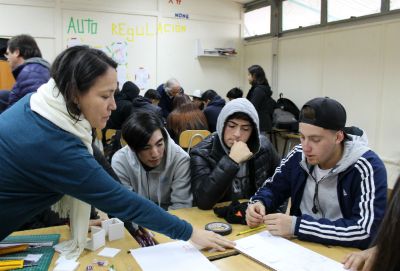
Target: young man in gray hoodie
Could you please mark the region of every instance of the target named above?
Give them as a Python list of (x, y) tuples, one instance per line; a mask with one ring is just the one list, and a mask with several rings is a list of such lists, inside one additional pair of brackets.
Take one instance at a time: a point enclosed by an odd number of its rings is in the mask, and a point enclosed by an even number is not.
[(265, 179), (271, 177), (275, 169), (279, 163), (279, 158), (274, 148), (269, 140), (259, 132), (259, 120), (257, 112), (251, 102), (244, 98), (239, 98), (229, 102), (224, 106), (217, 119), (216, 131), (193, 148), (190, 153), (191, 159), (191, 174), (192, 188), (196, 205), (201, 209), (211, 209), (217, 202), (229, 201), (241, 199), (249, 199), (252, 194), (261, 186)]
[(112, 166), (115, 172), (123, 184), (140, 195), (151, 200), (166, 210), (184, 208), (192, 206), (192, 199), (190, 179), (190, 159), (188, 154), (170, 138), (159, 117), (153, 113), (147, 112), (139, 112), (130, 116), (124, 124), (122, 128), (122, 137), (129, 144), (115, 153), (112, 159)]

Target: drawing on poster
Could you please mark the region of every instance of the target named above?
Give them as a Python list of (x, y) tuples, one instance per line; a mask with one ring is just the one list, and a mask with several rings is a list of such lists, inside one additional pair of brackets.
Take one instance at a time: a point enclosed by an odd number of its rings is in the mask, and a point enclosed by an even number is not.
[(106, 51), (111, 57), (118, 64), (117, 71), (118, 81), (120, 86), (122, 86), (126, 81), (126, 74), (128, 54), (128, 43), (125, 41), (120, 41), (116, 42), (112, 42), (110, 46), (106, 46)]
[(150, 74), (149, 74), (148, 70), (143, 67), (139, 67), (134, 71), (135, 79), (135, 83), (139, 88), (141, 90), (147, 89), (148, 87), (148, 82), (150, 78)]

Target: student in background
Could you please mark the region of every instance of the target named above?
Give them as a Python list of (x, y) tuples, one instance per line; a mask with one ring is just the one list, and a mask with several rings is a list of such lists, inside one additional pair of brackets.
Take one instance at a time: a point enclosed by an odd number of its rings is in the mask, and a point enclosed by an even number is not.
[(181, 133), (186, 130), (208, 130), (207, 120), (204, 114), (196, 105), (191, 102), (190, 98), (186, 95), (177, 95), (174, 100), (174, 109), (169, 115), (167, 119), (167, 129), (172, 139), (179, 145), (179, 138)]
[(146, 112), (142, 112), (131, 116), (123, 126), (122, 132), (122, 136), (128, 145), (116, 152), (112, 160), (112, 166), (115, 172), (123, 184), (131, 190), (151, 200), (161, 207), (166, 210), (184, 208), (192, 206), (192, 198), (190, 180), (190, 156), (172, 141), (158, 116)]
[[(296, 146), (282, 161), (270, 180), (266, 181), (264, 186), (260, 188), (252, 198), (247, 210), (246, 220), (251, 228), (265, 223), (269, 231), (274, 235), (286, 237), (296, 236), (301, 240), (311, 241), (331, 245), (351, 246), (361, 248), (366, 248), (374, 238), (379, 225), (382, 220), (386, 204), (387, 179), (386, 170), (383, 163), (376, 153), (369, 149), (361, 131), (358, 135), (345, 132), (346, 112), (343, 106), (335, 100), (328, 98), (316, 98), (307, 102), (301, 110), (299, 130), (301, 137), (301, 145)], [(290, 215), (282, 214), (270, 214), (274, 209), (291, 196), (291, 206)]]
[(191, 159), (191, 172), (192, 186), (195, 202), (200, 209), (211, 209), (217, 202), (229, 201), (241, 199), (248, 199), (262, 184), (267, 178), (271, 177), (275, 169), (279, 164), (279, 158), (272, 145), (266, 137), (259, 134), (259, 122), (256, 110), (252, 104), (247, 100), (243, 98), (238, 98), (226, 104), (219, 115), (217, 123), (217, 131), (206, 138), (192, 149), (190, 153)]
[[(89, 221), (90, 205), (124, 221), (133, 221), (142, 226), (165, 234), (174, 239), (191, 240), (201, 246), (213, 247), (223, 251), (223, 246), (233, 247), (233, 243), (214, 233), (194, 228), (188, 223), (169, 214), (157, 205), (120, 185), (94, 160), (92, 146), (92, 128), (103, 129), (112, 111), (116, 108), (113, 94), (117, 86), (117, 64), (102, 51), (84, 46), (74, 46), (62, 52), (55, 60), (52, 67), (52, 79), (40, 87), (36, 93), (26, 96), (18, 103), (0, 115), (0, 152), (3, 157), (0, 161), (0, 217), (6, 218), (0, 224), (0, 240), (2, 240), (29, 219), (55, 203), (59, 212), (76, 211), (81, 219), (71, 221), (72, 235), (78, 247), (78, 253), (68, 250), (74, 255), (79, 254), (83, 249), (82, 244), (86, 244), (87, 230)], [(69, 205), (63, 195), (71, 196)]]
[(227, 95), (226, 96), (228, 99), (230, 101), (234, 99), (241, 98), (243, 97), (243, 91), (239, 88), (235, 87), (228, 91)]
[(133, 106), (133, 101), (139, 96), (140, 90), (134, 83), (130, 81), (126, 81), (123, 85), (121, 90), (115, 96), (116, 110), (112, 111), (111, 115), (108, 121), (105, 129), (115, 129), (120, 130), (123, 124), (127, 118), (131, 115)]
[(172, 110), (174, 110), (178, 108), (184, 104), (190, 103), (192, 102), (189, 96), (185, 94), (179, 94), (177, 95), (176, 95), (172, 103)]
[(144, 95), (144, 98), (148, 99), (153, 105), (158, 106), (159, 102), (160, 102), (161, 96), (157, 90), (153, 89), (148, 89)]
[(216, 130), (216, 126), (218, 117), (221, 111), (225, 104), (225, 100), (220, 97), (214, 90), (211, 89), (204, 92), (201, 97), (204, 103), (205, 107), (203, 111), (206, 117), (210, 132), (215, 132)]
[(6, 58), (9, 63), (16, 81), (8, 97), (8, 106), (12, 105), (27, 94), (36, 91), (40, 86), (48, 81), (50, 77), (50, 64), (42, 58), (41, 52), (34, 38), (29, 35), (22, 34), (14, 37), (9, 40), (7, 46)]
[(248, 80), (251, 86), (246, 98), (253, 104), (256, 109), (260, 119), (260, 131), (265, 134), (266, 133), (271, 133), (272, 129), (272, 117), (276, 104), (275, 100), (271, 97), (272, 95), (272, 91), (267, 79), (264, 71), (262, 67), (258, 65), (253, 65), (248, 68)]
[(152, 112), (159, 116), (160, 119), (162, 119), (161, 113), (161, 109), (157, 106), (152, 104), (150, 100), (139, 95), (140, 91), (137, 85), (130, 81), (126, 81), (123, 86), (121, 91), (115, 95), (115, 99), (117, 108), (111, 114), (106, 126), (102, 131), (103, 137), (103, 144), (105, 152), (107, 158), (111, 163), (111, 159), (115, 152), (121, 148), (121, 134), (118, 130), (110, 143), (105, 141), (106, 136), (106, 129), (112, 129), (121, 130), (123, 123), (133, 114), (140, 112)]
[(162, 114), (165, 119), (168, 117), (169, 113), (173, 110), (172, 107), (172, 103), (175, 96), (184, 92), (180, 84), (177, 79), (173, 78), (170, 78), (165, 84), (161, 84), (157, 89), (161, 97), (159, 104), (162, 110)]
[(193, 91), (192, 95), (190, 95), (192, 99), (192, 103), (194, 103), (198, 109), (199, 108), (201, 110), (205, 109), (204, 108), (204, 103), (202, 99), (201, 98), (202, 93), (201, 90), (197, 89)]
[(383, 270), (388, 271), (395, 271), (400, 270), (400, 260), (399, 256), (400, 238), (400, 176), (399, 176), (393, 189), (389, 205), (382, 222), (379, 228), (378, 233), (374, 242), (374, 246), (364, 251), (351, 253), (343, 261), (345, 269), (368, 271), (379, 271)]

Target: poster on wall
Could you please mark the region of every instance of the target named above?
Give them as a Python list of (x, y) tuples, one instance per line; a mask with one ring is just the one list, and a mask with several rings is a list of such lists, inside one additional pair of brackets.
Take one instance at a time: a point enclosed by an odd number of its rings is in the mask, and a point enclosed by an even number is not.
[[(155, 17), (150, 16), (118, 14), (101, 12), (92, 12), (69, 10), (63, 10), (62, 14), (63, 18), (63, 38), (64, 42), (63, 47), (66, 48), (80, 44), (84, 44), (101, 50), (111, 57), (118, 63), (117, 71), (118, 75), (118, 80), (120, 88), (127, 80), (131, 81), (135, 81), (135, 73), (136, 67), (145, 67), (148, 74), (147, 80), (144, 86), (149, 86), (153, 87), (157, 84), (151, 80), (150, 74), (155, 74), (156, 70), (156, 35), (159, 28)], [(140, 82), (145, 83), (142, 79)]]

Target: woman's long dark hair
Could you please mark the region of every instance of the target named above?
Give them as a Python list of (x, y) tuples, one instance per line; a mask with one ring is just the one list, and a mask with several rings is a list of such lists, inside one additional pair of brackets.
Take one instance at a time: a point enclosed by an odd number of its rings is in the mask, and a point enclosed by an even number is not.
[(255, 85), (265, 85), (269, 87), (270, 89), (270, 86), (265, 74), (265, 73), (262, 67), (258, 65), (253, 65), (248, 68), (248, 72), (254, 79), (252, 83), (250, 83), (254, 86)]
[(377, 252), (375, 256), (375, 260), (372, 267), (372, 271), (396, 271), (400, 270), (400, 251), (399, 253), (400, 245), (400, 175), (396, 183), (392, 193), (390, 203), (378, 232), (376, 239)]

